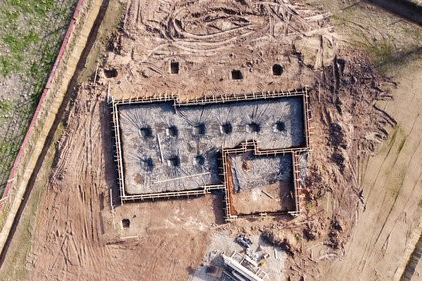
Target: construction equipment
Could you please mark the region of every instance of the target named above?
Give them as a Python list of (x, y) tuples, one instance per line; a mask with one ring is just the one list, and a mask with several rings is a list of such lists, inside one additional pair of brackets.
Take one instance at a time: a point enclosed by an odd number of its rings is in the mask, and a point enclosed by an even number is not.
[(222, 255), (221, 255), (224, 261), (224, 263), (226, 267), (230, 272), (231, 276), (235, 277), (237, 281), (264, 281), (263, 277), (264, 278), (267, 274), (260, 270), (259, 270), (255, 273), (249, 269), (244, 266), (243, 264), (232, 257), (225, 256), (223, 253)]
[(248, 237), (247, 238), (245, 234), (241, 234), (237, 236), (235, 240), (237, 243), (246, 249), (249, 249), (252, 244), (252, 242)]

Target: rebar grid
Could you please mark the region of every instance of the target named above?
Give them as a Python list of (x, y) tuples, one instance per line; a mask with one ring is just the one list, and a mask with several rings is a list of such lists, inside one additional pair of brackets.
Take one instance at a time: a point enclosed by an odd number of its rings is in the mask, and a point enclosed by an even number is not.
[[(298, 155), (304, 152), (309, 152), (310, 142), (310, 130), (309, 126), (310, 112), (308, 104), (308, 87), (303, 89), (287, 92), (270, 92), (256, 93), (241, 95), (234, 95), (214, 96), (186, 101), (180, 101), (176, 95), (169, 94), (156, 97), (140, 98), (135, 98), (123, 100), (116, 100), (112, 98), (109, 101), (112, 108), (113, 118), (113, 126), (115, 135), (116, 157), (118, 172), (118, 181), (121, 194), (121, 202), (144, 200), (153, 200), (162, 198), (166, 199), (178, 197), (187, 197), (204, 195), (209, 193), (213, 190), (224, 190), (225, 196), (225, 206), (226, 220), (228, 221), (245, 216), (242, 214), (234, 214), (231, 207), (230, 190), (228, 176), (229, 171), (227, 167), (228, 163), (227, 158), (228, 153), (241, 153), (251, 149), (256, 156), (265, 155), (274, 155), (290, 153), (292, 158), (295, 210), (286, 212), (273, 212), (267, 213), (263, 212), (249, 215), (249, 216), (286, 215), (284, 214), (297, 215), (300, 211), (299, 198), (298, 191), (301, 187), (299, 173)], [(262, 144), (252, 134), (250, 138), (245, 140), (236, 148), (225, 147), (223, 142), (220, 157), (223, 164), (219, 168), (223, 179), (222, 183), (207, 184), (203, 182), (195, 187), (182, 190), (158, 192), (153, 192), (146, 194), (127, 194), (125, 191), (125, 174), (122, 149), (121, 128), (119, 117), (119, 107), (123, 105), (131, 105), (161, 102), (171, 102), (173, 109), (184, 118), (192, 118), (189, 116), (184, 116), (184, 107), (195, 105), (215, 104), (240, 101), (270, 99), (282, 97), (295, 97), (297, 96), (302, 97), (302, 107), (304, 142), (303, 144), (295, 147), (261, 149)], [(164, 140), (158, 136), (157, 142), (160, 152), (163, 145)], [(165, 161), (165, 157), (161, 151), (161, 161)], [(186, 175), (187, 179), (196, 175)], [(162, 180), (162, 182), (171, 181), (171, 180)]]

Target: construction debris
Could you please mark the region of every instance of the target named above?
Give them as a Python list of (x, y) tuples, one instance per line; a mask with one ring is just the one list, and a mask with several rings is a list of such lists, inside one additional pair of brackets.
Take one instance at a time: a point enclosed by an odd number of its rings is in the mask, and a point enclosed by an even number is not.
[(267, 276), (265, 272), (257, 267), (257, 264), (254, 263), (246, 256), (242, 258), (241, 256), (239, 261), (235, 257), (240, 255), (236, 253), (232, 253), (234, 254), (230, 257), (225, 255), (221, 255), (224, 261), (224, 265), (226, 266), (226, 270), (225, 274), (233, 277), (237, 281), (264, 281), (264, 279)]
[(237, 236), (235, 240), (237, 243), (246, 249), (250, 248), (251, 244), (252, 246), (252, 242), (245, 234), (241, 234)]

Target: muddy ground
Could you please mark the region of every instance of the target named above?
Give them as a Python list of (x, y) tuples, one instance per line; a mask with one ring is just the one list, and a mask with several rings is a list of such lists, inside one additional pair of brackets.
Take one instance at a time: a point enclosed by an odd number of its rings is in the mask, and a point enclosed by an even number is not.
[[(330, 1), (299, 4), (245, 1), (133, 1), (123, 2), (125, 9), (120, 26), (106, 42), (107, 50), (102, 59), (96, 81), (87, 82), (77, 89), (62, 137), (57, 145), (56, 158), (40, 204), (30, 253), (22, 266), (28, 268), (28, 275), (18, 280), (186, 280), (203, 261), (211, 237), (223, 231), (233, 238), (240, 232), (265, 236), (266, 240), (284, 249), (288, 255), (280, 280), (378, 280), (398, 280), (414, 245), (413, 236), (419, 237), (421, 224), (420, 209), (421, 160), (416, 155), (420, 154), (420, 89), (420, 28), (366, 4)], [(107, 91), (116, 98), (123, 98), (178, 93), (183, 99), (215, 94), (238, 94), (255, 91), (289, 90), (306, 85), (312, 88), (310, 94), (312, 141), (307, 181), (303, 183), (305, 194), (301, 201), (302, 213), (296, 218), (272, 218), (224, 223), (222, 196), (212, 195), (193, 199), (130, 204), (110, 208), (110, 190), (117, 190), (112, 150), (110, 114), (106, 99)], [(244, 79), (232, 81), (231, 70), (241, 70)], [(273, 75), (272, 66), (276, 63), (283, 66), (282, 76)], [(172, 74), (170, 64), (177, 61), (180, 73)], [(123, 228), (122, 219), (130, 219), (129, 228)], [(4, 269), (14, 261), (6, 258)]]

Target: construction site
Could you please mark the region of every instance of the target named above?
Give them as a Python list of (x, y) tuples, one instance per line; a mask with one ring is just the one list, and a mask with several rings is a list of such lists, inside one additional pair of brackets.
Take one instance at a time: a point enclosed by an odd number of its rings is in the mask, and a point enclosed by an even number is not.
[(0, 205), (0, 281), (49, 280), (243, 281), (376, 280), (417, 281), (422, 274), (422, 264), (419, 260), (422, 221), (420, 214), (422, 203), (420, 146), (422, 97), (418, 92), (421, 86), (422, 29), (413, 16), (404, 16), (386, 4), (348, 1), (228, 0), (79, 0), (64, 42), (10, 175)]
[(185, 102), (177, 102), (176, 97), (166, 96), (161, 98), (118, 100), (110, 97), (113, 116), (113, 123), (119, 187), (121, 202), (204, 195), (215, 190), (223, 190), (225, 199), (226, 220), (230, 220), (240, 215), (264, 215), (271, 213), (299, 214), (299, 202), (298, 193), (301, 188), (300, 167), (299, 158), (309, 151), (309, 138), (307, 88), (290, 92), (256, 93), (239, 96), (231, 95), (217, 96)]

